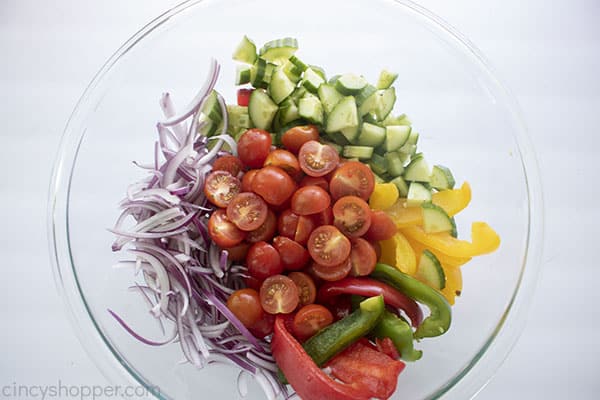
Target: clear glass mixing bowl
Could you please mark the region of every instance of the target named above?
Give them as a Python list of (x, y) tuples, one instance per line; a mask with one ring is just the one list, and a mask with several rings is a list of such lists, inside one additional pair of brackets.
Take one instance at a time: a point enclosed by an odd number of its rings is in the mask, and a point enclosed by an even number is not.
[[(468, 179), (473, 189), (473, 203), (457, 217), (459, 230), (467, 239), (471, 221), (487, 220), (503, 237), (500, 250), (463, 266), (464, 290), (453, 310), (453, 326), (445, 336), (420, 343), (424, 359), (406, 366), (394, 398), (406, 400), (471, 398), (484, 386), (507, 355), (522, 330), (539, 271), (542, 242), (542, 197), (535, 159), (515, 102), (473, 45), (435, 15), (409, 1), (377, 0), (305, 0), (298, 4), (273, 0), (207, 0), (185, 2), (155, 19), (133, 36), (108, 60), (86, 90), (68, 122), (54, 171), (49, 200), (49, 238), (57, 283), (84, 348), (111, 382), (122, 385), (142, 384), (160, 398), (237, 398), (235, 367), (212, 366), (202, 370), (178, 362), (183, 358), (177, 343), (155, 349), (135, 341), (108, 315), (107, 308), (117, 310), (139, 331), (159, 337), (159, 332), (141, 300), (125, 289), (134, 281), (131, 272), (111, 269), (120, 256), (111, 252), (112, 235), (107, 231), (118, 214), (117, 204), (128, 185), (144, 174), (130, 162), (152, 160), (156, 121), (161, 117), (157, 99), (163, 91), (170, 91), (178, 104), (185, 105), (205, 79), (211, 56), (222, 62), (222, 74), (216, 88), (232, 103), (235, 95), (232, 50), (244, 33), (259, 43), (288, 35), (299, 39), (301, 59), (324, 67), (328, 73), (360, 72), (373, 81), (382, 67), (399, 72), (396, 111), (407, 113), (421, 134), (420, 145), (430, 160), (450, 166), (459, 183)], [(251, 387), (249, 399), (263, 398), (259, 387)]]

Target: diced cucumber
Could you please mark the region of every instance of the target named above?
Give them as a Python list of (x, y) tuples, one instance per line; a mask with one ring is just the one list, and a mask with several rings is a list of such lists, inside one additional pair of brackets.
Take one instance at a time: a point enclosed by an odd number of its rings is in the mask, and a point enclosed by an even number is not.
[(250, 66), (242, 65), (238, 65), (236, 69), (236, 77), (235, 84), (238, 85), (242, 85), (248, 83), (250, 83), (251, 77), (251, 68)]
[(328, 137), (335, 143), (336, 143), (341, 146), (345, 146), (349, 144), (351, 144), (350, 143), (346, 137), (340, 132), (331, 132), (333, 133), (328, 133), (327, 136)]
[(407, 198), (407, 205), (410, 207), (415, 207), (420, 205), (424, 202), (430, 202), (432, 197), (431, 191), (428, 187), (421, 183), (417, 182), (411, 182), (408, 189)]
[(406, 143), (411, 144), (417, 145), (419, 136), (419, 133), (413, 130), (412, 129)]
[(325, 82), (325, 80), (310, 67), (304, 71), (304, 76), (302, 81), (302, 85), (309, 91), (316, 94), (321, 84)]
[(302, 86), (298, 87), (297, 87), (291, 95), (290, 98), (297, 104), (302, 97), (309, 92)]
[(385, 69), (381, 71), (377, 84), (377, 89), (386, 89), (390, 87), (394, 83), (398, 76), (398, 74), (397, 73), (393, 73)]
[(366, 99), (361, 105), (359, 109), (359, 114), (363, 116), (369, 113), (373, 113), (378, 121), (383, 121), (392, 110), (396, 100), (396, 96), (394, 87), (382, 90), (378, 90)]
[(380, 145), (384, 142), (386, 136), (386, 132), (385, 128), (380, 127), (376, 125), (366, 122), (365, 121), (362, 125), (360, 133), (358, 139), (358, 144), (362, 146), (367, 146), (376, 147)]
[(404, 156), (407, 160), (409, 159), (416, 153), (417, 147), (415, 144), (413, 144), (406, 142), (399, 150), (398, 148), (398, 153), (399, 153)]
[(455, 184), (455, 180), (452, 173), (449, 168), (441, 165), (434, 165), (431, 172), (430, 181), (431, 186), (436, 189), (439, 190), (453, 189)]
[(368, 160), (372, 158), (373, 152), (373, 147), (365, 146), (358, 146), (350, 145), (344, 147), (342, 155), (346, 158), (357, 158), (360, 160)]
[(254, 64), (257, 58), (256, 49), (256, 45), (246, 36), (244, 36), (241, 41), (236, 48), (232, 56), (233, 60), (241, 62), (248, 64)]
[(357, 137), (359, 128), (359, 122), (356, 104), (353, 96), (346, 96), (336, 105), (328, 116), (325, 130), (327, 133), (338, 132), (342, 132), (349, 142), (353, 142), (356, 137)]
[(324, 69), (318, 66), (314, 65), (309, 65), (308, 67), (310, 68), (326, 82), (327, 81), (326, 74)]
[(390, 113), (382, 122), (382, 125), (386, 126), (391, 125), (412, 125), (409, 123), (405, 123), (408, 119), (405, 114), (401, 114), (397, 116), (395, 116)]
[(409, 136), (411, 131), (411, 127), (407, 126), (397, 125), (390, 125), (385, 128), (386, 135), (384, 145), (385, 151), (390, 152), (395, 151), (401, 148), (407, 140)]
[(364, 88), (359, 91), (355, 96), (358, 107), (359, 106), (372, 95), (377, 91), (376, 87), (370, 84), (367, 84)]
[(217, 124), (222, 121), (222, 112), (218, 100), (217, 92), (213, 89), (209, 94), (206, 99), (203, 103), (200, 111), (206, 118), (208, 120)]
[(405, 180), (409, 181), (418, 182), (429, 182), (431, 173), (431, 171), (427, 162), (423, 156), (419, 155), (412, 158), (405, 170), (404, 175)]
[(265, 90), (259, 89), (255, 89), (250, 96), (248, 108), (249, 115), (252, 122), (255, 127), (269, 131), (271, 127), (274, 117), (278, 110), (277, 106), (270, 97)]
[(319, 98), (313, 95), (308, 94), (301, 98), (298, 104), (298, 112), (301, 117), (307, 120), (312, 123), (318, 124), (322, 124), (323, 120), (323, 108)]
[(292, 55), (289, 59), (289, 61), (303, 72), (307, 69), (307, 65), (304, 63), (294, 55)]
[(251, 73), (251, 81), (252, 85), (256, 88), (267, 88), (276, 65), (269, 63), (265, 60), (259, 57), (256, 61), (252, 68)]
[(303, 70), (293, 64), (288, 60), (289, 61), (284, 62), (282, 66), (281, 67), (283, 70), (285, 74), (289, 79), (291, 81), (295, 84), (299, 82), (301, 79), (301, 77)]
[(430, 233), (451, 232), (456, 230), (456, 225), (452, 219), (443, 208), (430, 202), (423, 202), (421, 206), (423, 214), (423, 228), (425, 232)]
[(343, 74), (335, 83), (335, 87), (341, 94), (346, 95), (353, 95), (358, 93), (367, 85), (367, 81), (364, 77), (353, 74)]
[(251, 127), (251, 124), (248, 112), (248, 107), (235, 105), (227, 105), (228, 115), (229, 131), (235, 134), (239, 129), (243, 128), (247, 129)]
[(370, 160), (368, 164), (373, 172), (378, 175), (384, 175), (387, 171), (387, 167), (385, 158), (375, 153), (373, 153)]
[(298, 111), (298, 108), (294, 101), (289, 97), (280, 104), (279, 115), (279, 121), (282, 126), (287, 124), (300, 118), (300, 115)]
[(320, 85), (318, 91), (318, 95), (321, 102), (326, 113), (331, 113), (336, 104), (344, 97), (331, 85), (326, 83)]
[(340, 74), (336, 74), (329, 79), (327, 83), (333, 86), (335, 86), (335, 84), (337, 81), (341, 76)]
[(267, 42), (260, 50), (259, 55), (265, 60), (279, 64), (288, 59), (295, 53), (298, 48), (298, 43), (295, 38), (285, 37), (287, 38), (278, 39)]
[(397, 152), (390, 152), (386, 153), (384, 157), (386, 161), (387, 172), (393, 177), (398, 177), (404, 172), (404, 168), (403, 163), (399, 156)]
[(398, 190), (399, 194), (400, 197), (407, 198), (409, 186), (402, 176), (398, 176), (394, 178), (389, 182), (395, 184)]
[(446, 278), (444, 271), (437, 257), (429, 250), (425, 249), (422, 254), (420, 260), (416, 274), (416, 278), (425, 283), (434, 289), (441, 290), (445, 288)]
[(269, 93), (271, 97), (276, 104), (280, 104), (284, 100), (295, 90), (295, 84), (290, 80), (281, 67), (277, 67), (271, 78), (269, 86)]

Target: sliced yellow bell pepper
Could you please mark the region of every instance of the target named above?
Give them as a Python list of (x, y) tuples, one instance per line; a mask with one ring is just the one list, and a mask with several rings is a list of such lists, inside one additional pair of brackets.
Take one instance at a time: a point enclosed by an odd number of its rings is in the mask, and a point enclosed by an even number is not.
[(450, 256), (441, 252), (440, 251), (427, 246), (415, 240), (409, 236), (405, 236), (407, 240), (413, 249), (416, 255), (416, 261), (418, 266), (420, 261), (420, 256), (426, 249), (432, 252), (444, 267), (458, 268), (468, 262), (473, 258), (469, 257), (456, 257)]
[(450, 256), (457, 257), (471, 257), (492, 252), (498, 248), (500, 244), (500, 238), (496, 232), (485, 222), (473, 222), (471, 232), (472, 242), (456, 239), (446, 232), (442, 233), (428, 234), (420, 227), (417, 226), (400, 229), (404, 235), (429, 247)]
[[(455, 215), (466, 207), (470, 203), (472, 194), (470, 186), (468, 182), (464, 182), (460, 189), (443, 190), (432, 195), (432, 202), (441, 207), (451, 216)], [(395, 222), (399, 229), (410, 226), (422, 225), (422, 211), (421, 207), (408, 207), (406, 203), (406, 199), (402, 198), (385, 210)]]
[(381, 252), (380, 262), (397, 267), (400, 271), (412, 276), (416, 273), (417, 265), (415, 252), (408, 241), (405, 236), (400, 233), (396, 233), (391, 239), (385, 240), (380, 242)]
[(399, 197), (399, 192), (395, 184), (391, 183), (383, 183), (379, 184), (375, 184), (374, 190), (369, 199), (369, 205), (371, 209), (378, 210), (384, 210), (390, 207), (396, 203)]
[(462, 278), (462, 273), (460, 268), (452, 268), (442, 264), (446, 278), (446, 283), (444, 289), (441, 290), (441, 292), (452, 306), (455, 302), (456, 296), (459, 296), (462, 290), (463, 283)]

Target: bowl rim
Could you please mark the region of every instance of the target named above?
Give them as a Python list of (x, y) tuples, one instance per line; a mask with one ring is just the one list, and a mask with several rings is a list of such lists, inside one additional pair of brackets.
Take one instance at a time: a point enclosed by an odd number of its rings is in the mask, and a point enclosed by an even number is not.
[[(159, 388), (151, 385), (122, 358), (105, 336), (91, 313), (81, 289), (73, 261), (69, 240), (68, 201), (75, 162), (85, 132), (74, 129), (77, 120), (85, 115), (83, 107), (88, 99), (116, 63), (144, 38), (173, 17), (208, 0), (186, 0), (162, 13), (144, 26), (127, 40), (111, 55), (94, 76), (77, 102), (65, 126), (54, 162), (48, 193), (47, 218), (47, 230), (49, 250), (57, 292), (62, 299), (70, 322), (84, 350), (109, 382), (132, 385), (142, 385), (152, 395), (161, 399), (166, 398)], [(433, 395), (427, 398), (454, 397), (459, 391), (463, 397), (473, 398), (484, 388), (508, 356), (523, 331), (539, 279), (544, 242), (544, 218), (543, 195), (537, 160), (517, 101), (486, 58), (473, 43), (442, 18), (420, 5), (410, 0), (386, 0), (404, 7), (419, 17), (429, 21), (465, 52), (486, 76), (495, 89), (494, 94), (500, 97), (516, 124), (515, 137), (526, 182), (528, 221), (525, 250), (520, 274), (513, 294), (495, 330), (489, 337), (478, 353), (460, 373), (453, 377)], [(470, 374), (475, 364), (480, 364), (478, 377), (470, 376), (468, 380), (462, 379)], [(106, 345), (109, 351), (100, 353), (92, 350), (99, 345)]]

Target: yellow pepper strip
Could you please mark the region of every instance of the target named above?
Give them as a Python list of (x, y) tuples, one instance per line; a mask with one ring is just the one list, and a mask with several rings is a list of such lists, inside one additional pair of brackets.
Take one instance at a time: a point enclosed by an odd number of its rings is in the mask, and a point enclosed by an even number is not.
[(423, 244), (415, 240), (411, 236), (406, 236), (406, 238), (413, 249), (416, 255), (416, 261), (418, 266), (420, 261), (420, 256), (425, 249), (426, 249), (432, 252), (444, 267), (458, 268), (468, 262), (473, 258), (469, 257), (456, 257), (450, 256), (430, 247), (426, 246)]
[(382, 252), (381, 253), (380, 262), (386, 264), (393, 266), (400, 270), (400, 271), (412, 276), (416, 273), (417, 265), (415, 252), (408, 241), (405, 236), (400, 233), (396, 233), (391, 239), (385, 240), (380, 242)]
[(444, 289), (441, 290), (441, 292), (446, 298), (451, 305), (454, 305), (456, 296), (459, 296), (462, 290), (463, 283), (462, 280), (462, 273), (460, 268), (454, 268), (445, 266), (447, 265), (442, 264), (446, 278), (446, 283)]
[(472, 242), (456, 239), (446, 232), (442, 233), (428, 234), (420, 227), (416, 226), (401, 229), (403, 234), (431, 248), (453, 257), (471, 257), (488, 253), (495, 251), (500, 246), (500, 238), (496, 232), (485, 222), (473, 222), (471, 230)]
[[(471, 202), (471, 189), (468, 182), (464, 182), (460, 189), (445, 190), (432, 194), (432, 202), (441, 207), (451, 216), (455, 215), (466, 207)], [(422, 225), (422, 211), (421, 207), (408, 207), (406, 203), (406, 199), (402, 198), (385, 210), (389, 216), (395, 221), (398, 228), (401, 228), (418, 225)]]
[(378, 210), (384, 210), (390, 207), (396, 203), (399, 197), (399, 192), (395, 184), (391, 183), (384, 183), (380, 184), (376, 184), (372, 193), (369, 200), (369, 205), (371, 209)]

